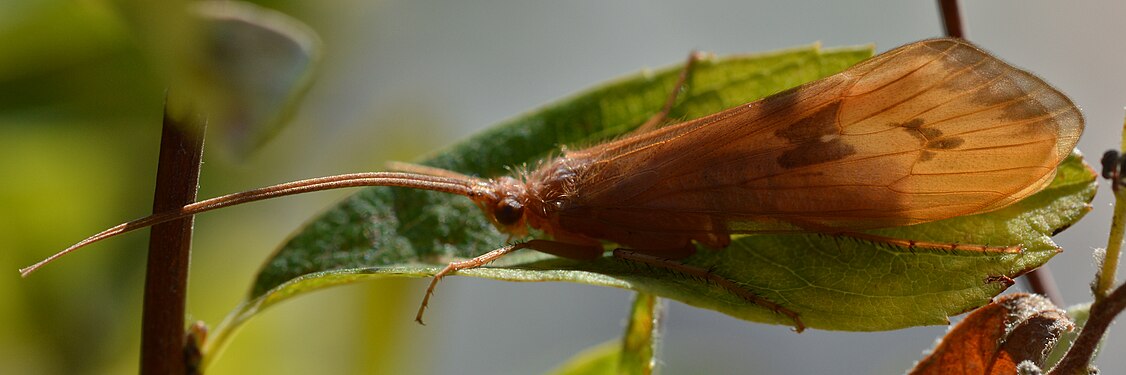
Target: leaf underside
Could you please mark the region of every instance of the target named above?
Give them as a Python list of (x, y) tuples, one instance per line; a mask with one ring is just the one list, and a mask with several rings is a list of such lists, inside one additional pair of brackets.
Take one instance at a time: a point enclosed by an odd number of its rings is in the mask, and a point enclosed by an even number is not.
[[(1053, 183), (1043, 191), (1000, 211), (912, 226), (872, 231), (890, 237), (953, 243), (1024, 246), (1021, 254), (986, 254), (969, 251), (913, 250), (842, 237), (808, 234), (737, 236), (726, 250), (702, 249), (684, 263), (705, 268), (799, 314), (807, 327), (831, 330), (871, 331), (947, 323), (949, 317), (982, 305), (1011, 285), (1012, 278), (1036, 268), (1060, 251), (1049, 236), (1073, 224), (1088, 211), (1095, 189), (1094, 174), (1077, 153), (1064, 160)], [(391, 188), (365, 188), (307, 224), (266, 262), (245, 302), (227, 319), (236, 326), (269, 305), (299, 294), (329, 286), (388, 277), (429, 277), (450, 261), (475, 257), (508, 242), (467, 198), (444, 194)], [(510, 167), (532, 166), (562, 146), (579, 147), (622, 136), (660, 110), (682, 67), (675, 66), (618, 80), (506, 122), (424, 160), (424, 164), (480, 176), (501, 176)], [(558, 258), (524, 249), (486, 267), (463, 271), (457, 275), (516, 281), (561, 281), (634, 289), (755, 322), (792, 325), (792, 320), (750, 303), (708, 282), (610, 257), (585, 262)], [(824, 50), (815, 45), (771, 53), (700, 60), (669, 118), (686, 120), (719, 111), (840, 71), (872, 54), (870, 46)]]

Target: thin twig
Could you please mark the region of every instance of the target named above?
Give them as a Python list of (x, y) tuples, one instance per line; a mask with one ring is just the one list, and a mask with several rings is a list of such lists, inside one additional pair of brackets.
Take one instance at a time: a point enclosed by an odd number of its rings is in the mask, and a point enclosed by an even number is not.
[[(1111, 182), (1115, 196), (1115, 205), (1110, 234), (1104, 257), (1101, 262), (1101, 268), (1098, 273), (1093, 288), (1094, 297), (1096, 302), (1105, 297), (1116, 282), (1116, 274), (1119, 261), (1124, 234), (1126, 230), (1126, 197), (1126, 189), (1120, 189), (1120, 176), (1116, 176)], [(1124, 119), (1121, 146), (1120, 150), (1126, 150), (1126, 121)]]
[(1116, 270), (1119, 260), (1126, 224), (1126, 189), (1121, 189), (1115, 194), (1116, 199), (1109, 238), (1104, 257), (1101, 261), (1101, 267), (1097, 275), (1092, 291), (1096, 302), (1106, 297), (1115, 283), (1116, 279)]
[(1091, 305), (1089, 318), (1064, 358), (1050, 371), (1048, 375), (1087, 375), (1089, 366), (1095, 352), (1107, 329), (1117, 315), (1121, 313), (1126, 307), (1126, 287), (1119, 286), (1116, 290), (1105, 298), (1096, 301)]
[(1033, 293), (1041, 295), (1049, 299), (1055, 306), (1065, 306), (1062, 294), (1056, 284), (1048, 265), (1044, 265), (1023, 276), (1023, 278), (1028, 284), (1029, 288)]
[[(167, 374), (182, 375), (187, 371), (184, 349), (186, 291), (193, 219), (189, 217), (153, 226), (151, 230), (143, 305), (140, 374)], [(154, 213), (176, 209), (195, 200), (198, 184), (203, 143), (202, 139), (206, 121), (202, 116), (187, 110), (187, 118), (179, 118), (170, 112), (166, 102), (153, 208)]]
[(965, 39), (965, 34), (957, 0), (938, 0), (940, 11), (942, 17), (945, 34), (950, 37)]

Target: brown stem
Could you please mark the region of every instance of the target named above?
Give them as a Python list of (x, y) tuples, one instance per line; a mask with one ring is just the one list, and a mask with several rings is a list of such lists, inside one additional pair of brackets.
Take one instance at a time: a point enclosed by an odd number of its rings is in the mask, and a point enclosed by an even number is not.
[(1126, 307), (1126, 286), (1120, 286), (1106, 298), (1098, 300), (1091, 305), (1089, 317), (1081, 332), (1065, 356), (1048, 375), (1055, 375), (1088, 374), (1088, 368), (1097, 347), (1109, 326), (1117, 315), (1121, 313)]
[[(184, 356), (185, 309), (187, 281), (193, 218), (188, 217), (153, 226), (151, 230), (143, 305), (140, 373), (183, 375), (187, 369)], [(154, 213), (176, 209), (195, 200), (197, 191), (206, 118), (187, 110), (187, 118), (173, 118), (166, 102), (153, 208)]]
[(1023, 277), (1032, 292), (1047, 297), (1055, 306), (1065, 306), (1062, 295), (1055, 282), (1048, 265), (1044, 265), (1039, 268), (1034, 270)]
[(941, 15), (946, 36), (963, 39), (965, 39), (965, 34), (957, 0), (938, 0)]

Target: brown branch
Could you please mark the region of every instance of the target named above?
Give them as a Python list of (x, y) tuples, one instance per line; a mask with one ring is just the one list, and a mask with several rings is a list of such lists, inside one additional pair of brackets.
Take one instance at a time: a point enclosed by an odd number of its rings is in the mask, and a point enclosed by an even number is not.
[[(189, 217), (153, 226), (151, 230), (143, 306), (140, 374), (165, 374), (182, 375), (187, 371), (184, 354), (185, 310), (187, 281), (193, 218)], [(201, 115), (186, 110), (186, 118), (176, 118), (176, 114), (171, 114), (166, 101), (153, 207), (154, 213), (176, 209), (195, 200), (198, 186), (204, 132), (206, 121)]]
[(938, 0), (941, 15), (946, 36), (963, 39), (965, 39), (965, 34), (957, 0)]
[(1023, 279), (1027, 282), (1031, 292), (1047, 297), (1055, 306), (1065, 306), (1063, 301), (1062, 294), (1059, 290), (1055, 282), (1048, 265), (1044, 265), (1023, 276)]
[(1121, 313), (1126, 307), (1126, 286), (1120, 286), (1106, 298), (1098, 300), (1091, 305), (1089, 317), (1081, 332), (1065, 356), (1048, 375), (1055, 375), (1088, 374), (1088, 367), (1099, 344), (1109, 326), (1117, 315)]

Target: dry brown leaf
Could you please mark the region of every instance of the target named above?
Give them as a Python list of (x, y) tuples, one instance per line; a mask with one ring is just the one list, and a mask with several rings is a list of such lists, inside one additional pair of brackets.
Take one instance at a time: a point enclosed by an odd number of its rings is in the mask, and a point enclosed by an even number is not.
[(928, 356), (916, 364), (909, 374), (975, 374), (1017, 374), (1016, 366), (1021, 362), (1027, 360), (1039, 365), (1054, 346), (1060, 334), (1071, 330), (1074, 326), (1065, 313), (1042, 296), (1022, 293), (1002, 296), (992, 303), (976, 310), (946, 334)]

